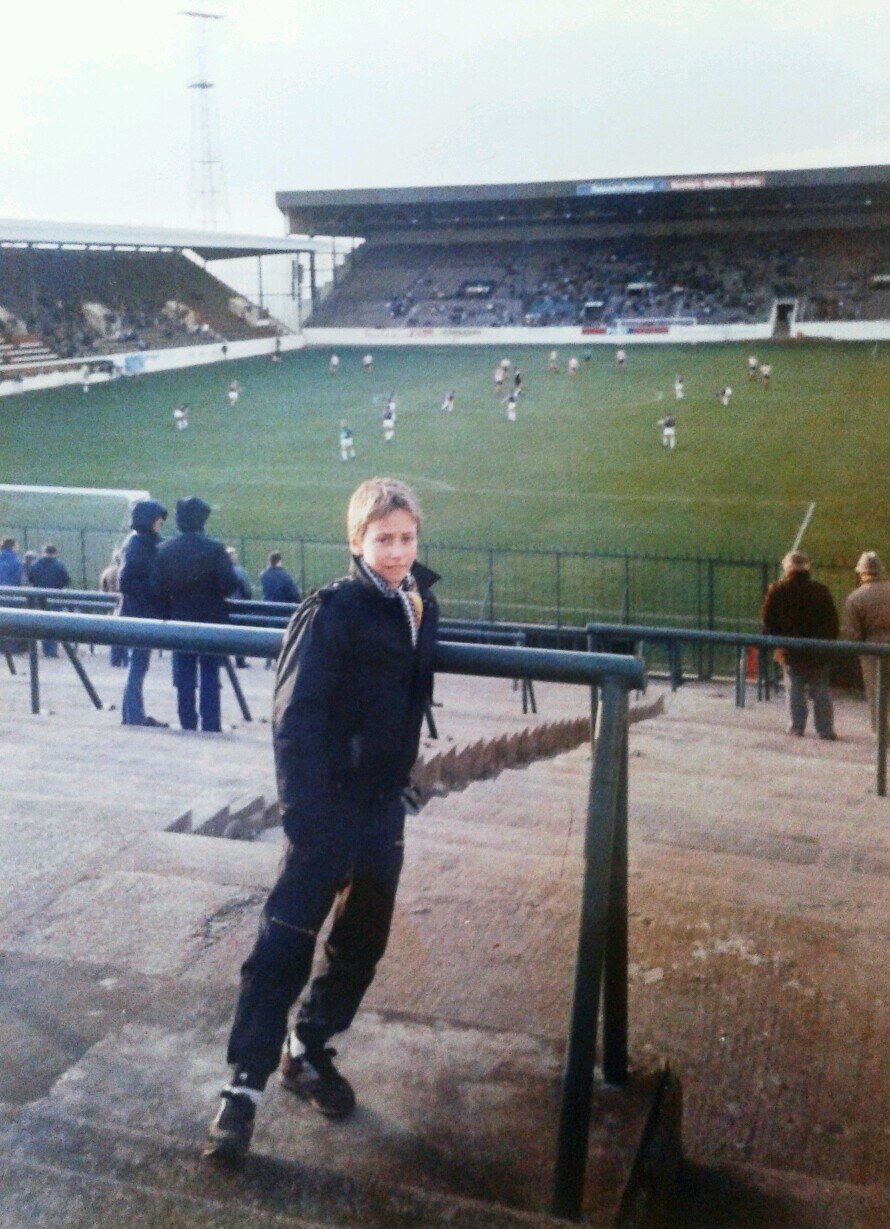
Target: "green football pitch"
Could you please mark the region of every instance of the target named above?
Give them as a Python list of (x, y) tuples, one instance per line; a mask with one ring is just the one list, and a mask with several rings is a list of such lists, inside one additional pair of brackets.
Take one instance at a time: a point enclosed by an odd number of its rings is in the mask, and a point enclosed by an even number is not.
[[(803, 545), (820, 561), (854, 559), (865, 546), (888, 550), (890, 355), (887, 346), (793, 343), (752, 348), (774, 368), (769, 390), (746, 377), (747, 346), (629, 347), (625, 371), (616, 371), (612, 347), (592, 347), (592, 360), (569, 379), (565, 363), (584, 348), (559, 348), (559, 372), (549, 373), (546, 347), (378, 349), (371, 374), (361, 371), (361, 350), (342, 350), (339, 374), (328, 374), (328, 349), (286, 354), (278, 365), (266, 358), (128, 379), (93, 387), (21, 395), (1, 401), (0, 473), (3, 482), (147, 489), (170, 507), (178, 497), (197, 493), (215, 508), (208, 531), (276, 539), (341, 538), (347, 495), (362, 478), (378, 473), (402, 477), (416, 487), (425, 511), (425, 538), (438, 543), (777, 559), (789, 547), (814, 503)], [(0, 528), (71, 523), (72, 511), (55, 500), (26, 507), (5, 500)], [(503, 354), (524, 377), (516, 422), (509, 422), (493, 383), (493, 367)], [(395, 440), (385, 444), (379, 419), (390, 390), (398, 403)], [(341, 418), (355, 433), (356, 461), (341, 463), (337, 439)], [(658, 420), (670, 412), (676, 417), (677, 447), (664, 450)], [(190, 406), (188, 430), (175, 430), (171, 409), (182, 401)], [(242, 385), (239, 403), (230, 408), (225, 389), (233, 377)], [(715, 391), (726, 384), (734, 388), (730, 407), (720, 406)], [(685, 399), (675, 402), (673, 383), (678, 372), (685, 381)], [(443, 398), (454, 390), (454, 412), (441, 412)]]

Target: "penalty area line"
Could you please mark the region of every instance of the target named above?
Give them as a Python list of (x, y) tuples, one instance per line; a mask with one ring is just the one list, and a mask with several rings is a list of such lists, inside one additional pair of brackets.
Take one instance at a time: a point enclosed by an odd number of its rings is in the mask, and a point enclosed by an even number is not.
[(816, 502), (812, 501), (808, 506), (791, 549), (791, 551), (796, 551), (799, 547), (805, 532), (815, 511), (816, 506)]

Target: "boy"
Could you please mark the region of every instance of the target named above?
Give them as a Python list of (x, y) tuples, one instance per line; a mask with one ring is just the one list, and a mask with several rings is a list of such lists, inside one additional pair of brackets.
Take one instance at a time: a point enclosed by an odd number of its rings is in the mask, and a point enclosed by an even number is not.
[(508, 421), (515, 422), (517, 417), (517, 409), (518, 395), (516, 391), (512, 391), (506, 401), (506, 413)]
[(227, 394), (230, 406), (234, 407), (238, 402), (240, 394), (240, 386), (237, 379), (233, 379), (228, 385)]
[(675, 375), (674, 388), (675, 399), (678, 401), (682, 401), (685, 395), (684, 382), (682, 375), (678, 373)]
[(389, 404), (385, 409), (382, 416), (382, 425), (384, 438), (384, 442), (389, 443), (393, 441), (395, 433), (395, 426), (396, 418), (395, 411)]
[[(352, 564), (348, 576), (317, 592), (310, 607), (296, 613), (278, 665), (273, 713), (274, 748), (283, 825), (288, 842), (281, 873), (264, 907), (257, 942), (245, 965), (227, 1054), (234, 1071), (210, 1130), (204, 1156), (226, 1163), (241, 1161), (249, 1147), (257, 1102), (280, 1058), (282, 1086), (330, 1118), (343, 1118), (355, 1107), (354, 1091), (333, 1065), (329, 1038), (349, 1027), (386, 948), (403, 857), (404, 807), (401, 797), (417, 754), (424, 707), (430, 696), (438, 610), (429, 590), (438, 577), (416, 561), (420, 512), (414, 492), (396, 479), (372, 478), (361, 484), (350, 499), (347, 517)], [(336, 915), (325, 949), (327, 959), (288, 1033), (288, 1013), (309, 980), (317, 934), (333, 905)]]
[(453, 412), (454, 408), (455, 395), (453, 391), (449, 391), (440, 407), (443, 412), (449, 413)]

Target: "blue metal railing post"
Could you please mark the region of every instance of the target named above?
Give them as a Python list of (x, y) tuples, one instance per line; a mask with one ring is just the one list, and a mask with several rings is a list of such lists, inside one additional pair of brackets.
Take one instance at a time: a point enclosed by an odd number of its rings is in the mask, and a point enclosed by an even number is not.
[(628, 1062), (628, 754), (627, 693), (624, 691), (620, 720), (624, 733), (619, 754), (619, 780), (612, 853), (611, 877), (609, 889), (607, 937), (603, 976), (603, 1075), (608, 1084), (622, 1084), (627, 1080)]
[(76, 647), (66, 641), (61, 641), (62, 648), (69, 660), (95, 708), (100, 711), (103, 707), (102, 702), (77, 655)]
[(616, 679), (608, 678), (603, 683), (598, 737), (593, 755), (584, 850), (585, 868), (569, 1038), (564, 1067), (554, 1176), (552, 1210), (555, 1215), (577, 1220), (581, 1211), (588, 1144), (597, 1025), (604, 958), (607, 944), (609, 886), (612, 878), (613, 846), (618, 801), (621, 790), (621, 754), (627, 727), (627, 692)]
[(243, 720), (248, 723), (252, 721), (252, 716), (235, 670), (229, 656), (224, 656), (222, 660), (225, 671), (228, 677), (241, 712)]
[[(599, 704), (599, 689), (596, 684), (592, 684), (590, 690), (590, 741), (592, 749), (595, 745), (597, 733), (598, 712)], [(587, 633), (587, 648), (589, 652), (594, 652), (596, 648), (595, 638), (592, 633)]]
[(736, 707), (744, 708), (746, 701), (746, 661), (747, 647), (743, 644), (738, 646), (736, 665)]
[(31, 711), (33, 715), (38, 715), (40, 711), (39, 664), (38, 644), (36, 638), (28, 641)]

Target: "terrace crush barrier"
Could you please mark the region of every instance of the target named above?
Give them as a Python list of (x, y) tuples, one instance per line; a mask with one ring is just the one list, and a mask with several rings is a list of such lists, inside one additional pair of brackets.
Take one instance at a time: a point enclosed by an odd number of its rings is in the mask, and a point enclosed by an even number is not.
[[(606, 1083), (625, 1084), (628, 1070), (628, 692), (646, 686), (644, 665), (639, 657), (496, 645), (439, 642), (434, 662), (435, 671), (478, 676), (582, 684), (591, 688), (591, 713), (596, 713), (587, 808), (578, 942), (558, 1122), (552, 1192), (552, 1213), (573, 1220), (580, 1219), (587, 1157), (598, 1022), (602, 1003), (602, 1071)], [(118, 645), (266, 658), (279, 653), (283, 632), (279, 629), (197, 624), (0, 606), (0, 636), (25, 640), (56, 639), (64, 643)]]
[[(818, 641), (766, 636), (753, 631), (728, 632), (623, 623), (595, 623), (573, 627), (539, 624), (499, 623), (444, 618), (440, 622), (441, 640), (509, 644), (574, 651), (614, 652), (645, 657), (649, 675), (654, 678), (652, 647), (664, 650), (671, 689), (676, 690), (686, 678), (682, 656), (683, 645), (692, 646), (698, 659), (692, 674), (700, 680), (712, 679), (715, 654), (722, 649), (728, 654), (735, 680), (735, 706), (745, 707), (749, 649), (756, 654), (756, 699), (770, 699), (772, 670), (769, 653), (778, 648), (820, 647), (838, 665), (863, 655), (877, 658), (877, 702), (885, 720), (878, 720), (876, 755), (877, 794), (886, 797), (887, 727), (886, 715), (890, 702), (890, 646), (850, 641)], [(54, 607), (111, 612), (117, 601), (116, 596), (93, 591), (41, 590), (28, 587), (0, 586), (0, 604)], [(229, 598), (232, 625), (283, 630), (296, 607), (292, 604)], [(102, 705), (75, 653), (63, 642), (64, 649), (96, 708)], [(252, 719), (231, 662), (225, 657), (224, 664), (245, 721)], [(522, 712), (537, 711), (532, 680), (518, 675), (513, 684), (522, 683)], [(39, 712), (37, 652), (33, 640), (30, 646), (32, 711)], [(10, 668), (14, 673), (12, 659), (7, 655)]]

